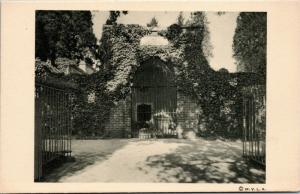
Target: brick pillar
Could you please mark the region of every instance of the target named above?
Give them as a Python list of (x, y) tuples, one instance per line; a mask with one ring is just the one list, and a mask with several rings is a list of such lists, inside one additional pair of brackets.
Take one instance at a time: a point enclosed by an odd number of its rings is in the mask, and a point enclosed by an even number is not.
[(201, 111), (200, 107), (197, 105), (196, 100), (195, 100), (191, 97), (178, 91), (177, 94), (177, 111), (176, 109), (177, 115), (177, 128), (178, 136), (179, 138), (183, 138), (194, 134), (195, 135), (198, 131), (198, 122), (199, 114)]
[(106, 129), (111, 137), (116, 138), (128, 137), (128, 134), (130, 134), (131, 128), (131, 99), (129, 95), (125, 100), (121, 100), (116, 103), (114, 107), (111, 108), (109, 118), (106, 124)]

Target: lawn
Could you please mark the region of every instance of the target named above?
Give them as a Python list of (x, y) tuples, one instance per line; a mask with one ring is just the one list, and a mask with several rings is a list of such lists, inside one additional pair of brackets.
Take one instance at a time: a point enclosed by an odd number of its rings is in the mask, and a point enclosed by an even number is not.
[(64, 164), (45, 177), (45, 181), (52, 182), (160, 182), (199, 183), (265, 183), (265, 170), (261, 167), (246, 161), (242, 157), (242, 142), (238, 141), (209, 140), (201, 139), (192, 140), (182, 139), (157, 139), (153, 140), (125, 139), (112, 139), (108, 140), (75, 140), (72, 142), (73, 156), (76, 160)]

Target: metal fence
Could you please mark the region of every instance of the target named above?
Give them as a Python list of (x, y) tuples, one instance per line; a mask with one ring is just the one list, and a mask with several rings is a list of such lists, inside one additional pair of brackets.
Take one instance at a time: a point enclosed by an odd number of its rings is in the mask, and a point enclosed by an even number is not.
[(160, 137), (166, 138), (167, 137), (175, 137), (177, 136), (176, 125), (176, 112), (163, 112), (164, 115), (155, 115), (152, 111), (151, 115), (154, 115), (152, 119), (150, 121), (137, 123), (135, 127), (131, 128), (133, 129), (132, 133), (133, 137), (138, 137), (145, 136), (145, 138)]
[(165, 112), (166, 115), (168, 115), (168, 117), (161, 116), (159, 117), (155, 117), (154, 120), (155, 126), (158, 131), (162, 137), (173, 137), (177, 136), (176, 125), (175, 127), (176, 119), (176, 112)]
[(40, 181), (43, 176), (45, 171), (45, 166), (50, 163), (50, 162), (63, 156), (71, 156), (71, 132), (72, 124), (71, 111), (70, 109), (72, 93), (66, 89), (60, 88), (39, 83), (36, 83), (35, 86), (35, 170), (34, 177), (36, 181)]
[[(259, 127), (256, 118), (256, 106), (253, 95), (251, 98), (251, 96), (249, 97), (245, 97), (243, 101), (243, 111), (244, 109), (243, 118), (243, 123), (244, 121), (243, 128), (243, 155), (245, 158), (253, 160), (261, 164), (265, 165), (265, 148), (266, 150), (265, 143), (265, 128)], [(266, 99), (262, 99), (263, 102)]]

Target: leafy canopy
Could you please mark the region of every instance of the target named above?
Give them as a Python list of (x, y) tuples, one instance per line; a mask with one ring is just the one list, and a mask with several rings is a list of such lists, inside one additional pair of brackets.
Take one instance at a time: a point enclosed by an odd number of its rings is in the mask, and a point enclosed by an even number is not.
[(117, 23), (117, 20), (121, 15), (122, 14), (126, 15), (128, 12), (129, 11), (110, 11), (110, 13), (109, 17), (106, 22), (106, 25), (112, 25)]
[(237, 60), (238, 70), (247, 72), (251, 72), (260, 74), (265, 75), (266, 71), (266, 28), (267, 16), (265, 12), (243, 12), (238, 15), (237, 21), (237, 26), (235, 32), (233, 44), (234, 58)]
[(148, 22), (147, 27), (157, 27), (158, 26), (158, 22), (156, 18), (154, 16), (149, 23)]
[(92, 26), (93, 26), (92, 20), (92, 16), (90, 11), (36, 11), (36, 31), (35, 52), (37, 57), (44, 61), (48, 60), (49, 58), (54, 66), (55, 59), (59, 57), (63, 57), (71, 59), (79, 59), (83, 57), (83, 53), (86, 48), (95, 48), (96, 44), (96, 38), (93, 32)]

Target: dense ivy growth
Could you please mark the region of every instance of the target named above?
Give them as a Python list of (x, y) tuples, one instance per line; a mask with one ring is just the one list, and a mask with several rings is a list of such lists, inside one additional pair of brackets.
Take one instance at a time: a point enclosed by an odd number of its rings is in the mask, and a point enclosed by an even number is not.
[[(158, 32), (159, 34), (167, 38), (170, 43), (168, 46), (141, 46), (140, 43), (141, 38), (149, 34), (150, 31), (138, 25), (129, 25), (117, 24), (113, 21), (111, 25), (104, 26), (103, 32), (98, 53), (102, 65), (97, 73), (91, 75), (73, 76), (72, 79), (77, 84), (79, 89), (75, 96), (73, 109), (74, 115), (74, 133), (81, 137), (90, 135), (101, 136), (105, 135), (105, 124), (107, 120), (111, 109), (116, 102), (126, 97), (130, 91), (130, 87), (135, 74), (141, 62), (153, 57), (158, 57), (174, 68), (176, 85), (179, 91), (196, 98), (202, 109), (202, 114), (199, 114), (199, 128), (202, 134), (213, 135), (235, 134), (239, 133), (238, 121), (239, 109), (237, 88), (235, 79), (226, 71), (215, 71), (211, 69), (206, 59), (209, 52), (208, 48), (206, 44), (209, 34), (206, 24), (205, 15), (201, 12), (196, 12), (191, 19), (184, 22), (182, 20), (177, 24), (173, 24), (165, 31)], [(88, 99), (88, 96), (93, 96), (92, 100)]]
[(121, 87), (124, 86), (128, 86), (128, 81), (131, 73), (135, 71), (139, 65), (136, 59), (137, 47), (138, 49), (140, 38), (149, 33), (150, 32), (138, 25), (131, 25), (115, 24), (117, 25), (108, 26), (104, 27), (102, 37), (100, 41), (100, 52), (101, 60), (104, 65), (103, 71), (107, 71), (113, 75), (113, 79), (109, 80), (108, 79), (107, 88), (109, 91), (114, 92), (120, 89), (124, 93)]
[(257, 73), (263, 76), (267, 75), (266, 74), (266, 54), (267, 18), (267, 12), (243, 12), (238, 15), (237, 21), (237, 26), (235, 32), (233, 46), (234, 56), (238, 63), (238, 68), (240, 71)]
[(35, 53), (36, 58), (39, 58), (43, 61), (50, 60), (55, 67), (55, 60), (59, 57), (65, 57), (71, 59), (83, 59), (84, 49), (89, 48), (92, 50), (95, 50), (96, 42), (96, 38), (93, 32), (92, 25), (93, 27), (92, 19), (92, 15), (90, 11), (48, 11), (40, 10), (36, 12), (36, 24)]
[(170, 26), (167, 31), (159, 33), (169, 39), (171, 44), (167, 46), (139, 46), (139, 40), (150, 32), (145, 29), (136, 25), (120, 25), (107, 26), (104, 30), (101, 42), (101, 48), (100, 50), (104, 67), (103, 71), (111, 72), (112, 78), (107, 80), (106, 91), (116, 100), (124, 98), (130, 90), (130, 85), (135, 72), (141, 62), (153, 57), (158, 57), (174, 67), (176, 83), (180, 91), (195, 97), (202, 108), (204, 113), (199, 116), (199, 126), (200, 130), (205, 131), (209, 134), (224, 135), (224, 131), (232, 133), (239, 133), (238, 128), (238, 98), (237, 89), (235, 80), (228, 72), (224, 71), (217, 72), (211, 69), (206, 59), (205, 48), (205, 36), (208, 32), (204, 17), (201, 13), (197, 13), (192, 21), (187, 21), (185, 30), (177, 24)]
[[(100, 41), (99, 55), (102, 65), (97, 73), (91, 75), (81, 76), (76, 79), (76, 81), (79, 85), (80, 90), (75, 101), (74, 111), (75, 115), (74, 124), (75, 133), (81, 137), (88, 136), (106, 136), (105, 125), (109, 116), (111, 108), (121, 99), (124, 99), (130, 90), (130, 76), (133, 70), (136, 70), (139, 65), (135, 58), (140, 38), (147, 34), (148, 31), (137, 25), (130, 25), (126, 26), (121, 24), (114, 23), (113, 25), (105, 25), (102, 37)], [(87, 96), (94, 95), (94, 101), (89, 101)]]
[(185, 31), (182, 30), (182, 26), (175, 24), (171, 25), (165, 35), (173, 44), (179, 54), (179, 60), (180, 59), (176, 65), (176, 75), (177, 85), (181, 91), (196, 97), (197, 100), (202, 109), (202, 114), (199, 115), (199, 129), (201, 130), (201, 134), (230, 135), (237, 136), (240, 132), (239, 127), (239, 103), (237, 85), (235, 78), (226, 71), (215, 71), (210, 68), (206, 58), (210, 52), (204, 50), (209, 48), (206, 44), (208, 32), (205, 16), (202, 12), (194, 14), (192, 21), (185, 22), (188, 24)]
[(109, 115), (109, 111), (113, 105), (114, 97), (110, 95), (106, 90), (106, 82), (112, 76), (104, 72), (98, 72), (97, 74), (78, 76), (72, 77), (78, 85), (79, 89), (75, 95), (76, 96), (73, 103), (73, 108), (74, 120), (73, 125), (74, 129), (73, 134), (79, 136), (80, 138), (94, 136), (105, 136), (105, 123)]

